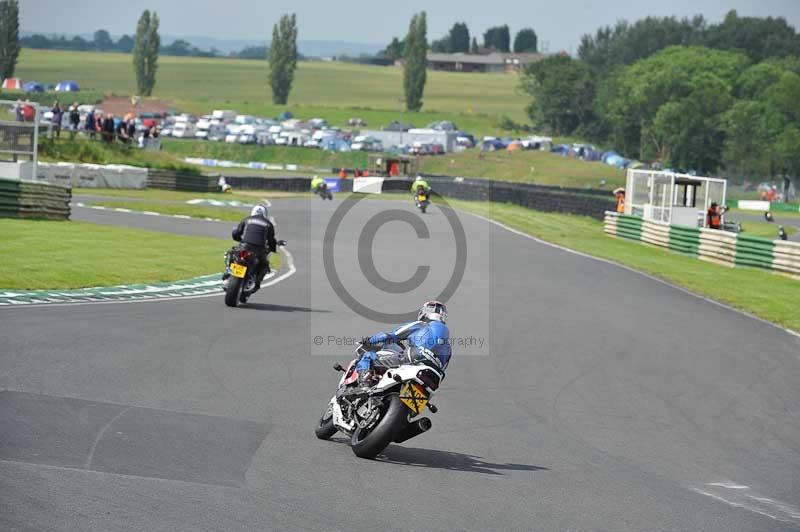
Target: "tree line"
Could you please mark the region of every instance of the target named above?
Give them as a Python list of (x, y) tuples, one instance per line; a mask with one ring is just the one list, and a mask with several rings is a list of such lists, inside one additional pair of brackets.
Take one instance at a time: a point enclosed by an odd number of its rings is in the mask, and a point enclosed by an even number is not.
[[(477, 54), (493, 52), (509, 53), (512, 49), (511, 45), (511, 33), (508, 25), (492, 27), (486, 30), (483, 34), (482, 46), (480, 46), (476, 36), (471, 36), (467, 23), (461, 22), (456, 22), (444, 37), (432, 41), (429, 47), (430, 51), (438, 53), (462, 53)], [(516, 33), (512, 50), (516, 53), (534, 53), (538, 51), (538, 36), (532, 28), (524, 28)], [(387, 47), (378, 53), (378, 57), (393, 60), (405, 58), (405, 41), (394, 37)]]
[(732, 177), (800, 175), (800, 35), (782, 18), (739, 17), (733, 10), (719, 24), (709, 24), (702, 18), (650, 17), (633, 23), (621, 22), (613, 27), (601, 27), (595, 34), (582, 37), (577, 59), (561, 54), (527, 66), (520, 85), (532, 98), (527, 110), (534, 123), (543, 124), (554, 134), (578, 136), (611, 146), (627, 157), (649, 162), (658, 161), (670, 167), (707, 173), (725, 172)]
[[(79, 35), (69, 38), (62, 36), (49, 37), (45, 35), (37, 34), (21, 37), (18, 44), (22, 47), (36, 49), (47, 49), (77, 51), (87, 51), (131, 53), (135, 44), (135, 36), (123, 35), (116, 40), (113, 39), (108, 31), (101, 29), (94, 32), (92, 39), (85, 39)], [(178, 39), (169, 44), (161, 46), (159, 51), (163, 55), (193, 57), (230, 57), (246, 59), (265, 59), (267, 55), (267, 46), (248, 46), (238, 51), (232, 51), (227, 55), (214, 47), (207, 50), (201, 49), (182, 39)]]

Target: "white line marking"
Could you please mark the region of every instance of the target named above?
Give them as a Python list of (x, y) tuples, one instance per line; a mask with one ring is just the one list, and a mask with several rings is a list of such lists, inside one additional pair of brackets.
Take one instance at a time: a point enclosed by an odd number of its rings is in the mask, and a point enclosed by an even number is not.
[(140, 210), (141, 214), (151, 216), (161, 216), (161, 214), (157, 212), (147, 211), (141, 211)]
[(766, 512), (753, 506), (748, 505), (732, 501), (711, 493), (704, 491), (700, 489), (694, 488), (694, 491), (722, 502), (734, 507), (745, 509), (772, 519), (785, 522), (786, 520)]
[(190, 219), (193, 217), (186, 215), (174, 214), (176, 215), (173, 215), (174, 218), (183, 219)]
[(101, 428), (96, 437), (91, 448), (84, 466), (84, 469), (90, 469), (91, 464), (96, 448), (103, 436), (107, 429), (123, 415), (127, 412), (133, 408), (133, 406), (129, 406), (123, 409)]
[(92, 209), (99, 210), (107, 210), (105, 206), (104, 206), (93, 205), (89, 207)]
[(129, 213), (133, 212), (129, 209), (121, 208), (115, 208), (114, 211), (117, 212), (125, 213)]
[(576, 255), (618, 267), (626, 270), (675, 289), (692, 296), (725, 309), (745, 316), (776, 328), (797, 338), (800, 338), (800, 332), (787, 328), (721, 302), (691, 291), (673, 283), (625, 265), (607, 259), (594, 256), (543, 240), (528, 234), (512, 228), (502, 223), (472, 212), (458, 210), (488, 222), (515, 234), (534, 241), (541, 244), (551, 247)]
[(741, 485), (733, 483), (717, 482), (719, 483), (709, 483), (706, 485), (710, 486), (721, 487), (729, 489), (740, 490), (745, 490), (750, 488), (744, 485)]

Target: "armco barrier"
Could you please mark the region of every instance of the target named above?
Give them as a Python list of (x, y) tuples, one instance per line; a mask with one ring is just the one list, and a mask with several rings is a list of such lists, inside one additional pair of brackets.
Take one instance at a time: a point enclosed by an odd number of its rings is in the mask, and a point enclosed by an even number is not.
[[(477, 179), (466, 179), (435, 177), (426, 177), (435, 194), (448, 198), (476, 201), (489, 201), (513, 204), (540, 211), (585, 215), (599, 219), (603, 219), (603, 211), (614, 208), (615, 204), (609, 192), (571, 189)], [(310, 178), (291, 177), (293, 178), (271, 177), (229, 176), (225, 175), (226, 182), (235, 188), (253, 190), (309, 191), (310, 187)], [(393, 192), (410, 193), (412, 179), (404, 178), (390, 178), (383, 181), (383, 192)], [(340, 182), (340, 191), (347, 192), (352, 191), (352, 179), (345, 179)]]
[(610, 211), (606, 211), (604, 219), (604, 231), (608, 234), (640, 241), (677, 251), (705, 260), (730, 266), (748, 266), (772, 270), (800, 278), (800, 243), (767, 239), (715, 230), (669, 225), (664, 223), (644, 220)]
[(147, 179), (147, 187), (161, 189), (182, 191), (205, 192), (213, 192), (218, 190), (218, 183), (219, 176), (207, 175), (200, 175), (173, 171), (149, 169)]
[(3, 217), (63, 220), (69, 219), (70, 211), (71, 189), (63, 186), (26, 181), (0, 180), (0, 216)]

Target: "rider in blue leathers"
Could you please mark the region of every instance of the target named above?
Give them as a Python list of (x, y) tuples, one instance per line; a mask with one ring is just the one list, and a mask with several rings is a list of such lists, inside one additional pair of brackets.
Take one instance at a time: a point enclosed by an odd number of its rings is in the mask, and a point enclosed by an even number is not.
[[(407, 341), (410, 350), (409, 355), (414, 362), (426, 363), (434, 365), (443, 372), (448, 365), (451, 355), (451, 348), (449, 338), (449, 330), (445, 323), (447, 316), (446, 304), (436, 301), (428, 301), (421, 308), (418, 315), (418, 320), (400, 326), (392, 332), (378, 334), (364, 339), (364, 346), (377, 346), (381, 345), (385, 348), (392, 346), (403, 340)], [(363, 386), (368, 385), (372, 377), (372, 364), (378, 355), (375, 351), (368, 351), (362, 355), (356, 365), (359, 376), (359, 383)]]

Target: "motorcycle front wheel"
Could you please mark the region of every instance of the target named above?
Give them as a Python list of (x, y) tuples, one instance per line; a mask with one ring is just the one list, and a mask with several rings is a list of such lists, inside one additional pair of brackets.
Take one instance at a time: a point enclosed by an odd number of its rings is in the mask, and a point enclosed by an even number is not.
[(388, 405), (384, 414), (375, 428), (365, 430), (357, 427), (351, 438), (351, 447), (355, 455), (362, 458), (373, 459), (391, 443), (407, 423), (407, 410), (400, 400), (398, 394), (393, 394), (388, 399)]
[(243, 283), (243, 279), (231, 276), (229, 280), (228, 286), (225, 295), (225, 304), (229, 307), (234, 307), (234, 308), (238, 306), (240, 293), (242, 289)]
[(315, 434), (319, 439), (326, 440), (330, 439), (337, 431), (337, 430), (333, 423), (333, 416), (331, 404), (328, 404), (315, 429)]

